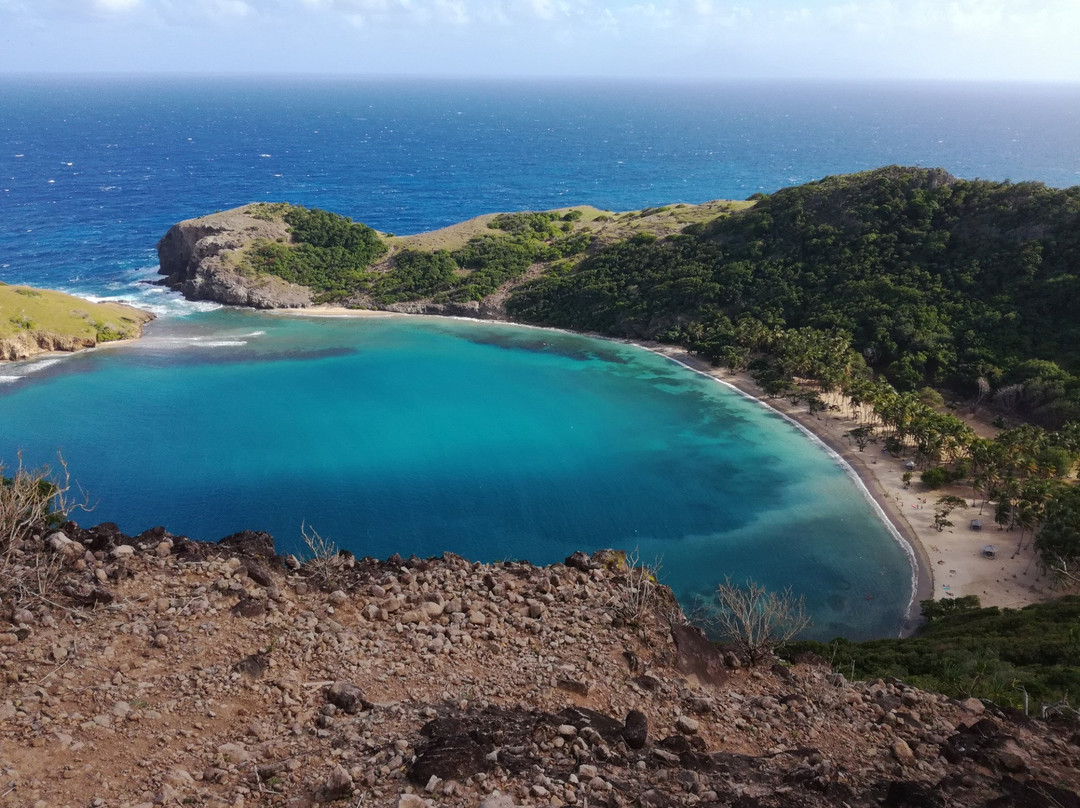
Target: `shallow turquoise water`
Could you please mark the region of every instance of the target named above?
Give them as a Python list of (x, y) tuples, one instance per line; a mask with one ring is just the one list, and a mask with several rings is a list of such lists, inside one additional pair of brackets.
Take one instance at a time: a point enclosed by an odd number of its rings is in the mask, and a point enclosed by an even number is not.
[(727, 575), (805, 594), (820, 638), (886, 636), (899, 632), (912, 591), (908, 558), (838, 463), (783, 418), (700, 375), (639, 348), (557, 332), (429, 318), (315, 319), (224, 310), (156, 322), (142, 342), (63, 359), (0, 387), (0, 457), (22, 448), (29, 462), (47, 462), (59, 448), (97, 508), (80, 522), (116, 521), (129, 534), (157, 525), (207, 541), (244, 528), (269, 530), (283, 550), (296, 550), (302, 522), (359, 555), (436, 555), (448, 549), (478, 561), (523, 558), (539, 563), (557, 561), (577, 549), (636, 548), (644, 561), (662, 560), (663, 577), (687, 606)]

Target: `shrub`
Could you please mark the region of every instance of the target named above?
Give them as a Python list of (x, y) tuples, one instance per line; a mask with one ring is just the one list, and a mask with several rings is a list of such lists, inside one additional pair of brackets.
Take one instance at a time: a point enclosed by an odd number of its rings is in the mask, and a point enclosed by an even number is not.
[(942, 467), (935, 467), (922, 472), (921, 476), (921, 480), (928, 488), (935, 489), (939, 488), (946, 484), (950, 481), (950, 476), (948, 470)]

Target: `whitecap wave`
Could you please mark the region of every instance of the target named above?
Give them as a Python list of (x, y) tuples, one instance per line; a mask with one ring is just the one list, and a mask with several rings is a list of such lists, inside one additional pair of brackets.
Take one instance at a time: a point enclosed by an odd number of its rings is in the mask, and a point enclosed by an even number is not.
[(214, 335), (146, 337), (139, 343), (145, 347), (160, 349), (179, 349), (229, 347), (241, 347), (248, 344), (248, 338), (254, 335), (241, 335), (218, 334)]
[(22, 379), (22, 376), (0, 375), (0, 384), (8, 384), (16, 382)]
[(39, 372), (62, 361), (61, 358), (47, 358), (49, 359), (33, 360), (24, 364), (18, 365), (18, 369), (23, 371), (23, 376), (30, 374)]
[(138, 280), (122, 288), (125, 290), (115, 295), (85, 294), (80, 295), (93, 302), (122, 303), (147, 310), (159, 316), (179, 317), (188, 316), (192, 314), (212, 311), (223, 308), (222, 304), (209, 301), (189, 301), (179, 293), (163, 287), (150, 285)]

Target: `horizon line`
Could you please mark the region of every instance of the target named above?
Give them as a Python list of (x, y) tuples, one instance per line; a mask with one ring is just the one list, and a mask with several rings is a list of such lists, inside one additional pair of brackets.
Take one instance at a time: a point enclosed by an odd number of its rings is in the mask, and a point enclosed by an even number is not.
[(0, 81), (16, 79), (63, 80), (120, 80), (157, 79), (347, 81), (419, 81), (435, 83), (456, 83), (460, 82), (505, 84), (543, 82), (562, 83), (628, 83), (662, 85), (778, 84), (899, 85), (965, 85), (975, 87), (1010, 86), (1074, 87), (1080, 89), (1080, 79), (912, 77), (790, 76), (659, 76), (564, 74), (531, 74), (509, 75), (405, 73), (244, 71), (205, 71), (164, 70), (119, 71), (0, 70)]

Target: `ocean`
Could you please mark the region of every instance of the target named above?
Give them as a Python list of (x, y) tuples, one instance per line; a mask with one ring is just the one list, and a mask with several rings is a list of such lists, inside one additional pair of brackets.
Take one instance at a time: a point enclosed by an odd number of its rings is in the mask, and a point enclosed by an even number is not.
[(0, 279), (132, 302), (162, 314), (139, 344), (5, 368), (0, 389), (0, 457), (45, 462), (60, 450), (97, 508), (79, 521), (115, 521), (132, 533), (157, 524), (208, 541), (242, 528), (270, 530), (284, 549), (299, 549), (302, 522), (358, 554), (432, 555), (447, 549), (480, 560), (558, 561), (572, 550), (619, 546), (662, 564), (663, 577), (690, 606), (726, 575), (796, 588), (812, 606), (815, 636), (882, 636), (899, 632), (912, 593), (909, 559), (843, 469), (823, 450), (770, 411), (661, 358), (628, 346), (539, 330), (431, 319), (313, 320), (191, 304), (155, 285), (156, 241), (174, 221), (254, 201), (277, 200), (327, 208), (391, 233), (418, 233), (488, 212), (590, 204), (613, 210), (746, 196), (821, 177), (895, 163), (943, 167), (959, 176), (1068, 185), (1080, 182), (1080, 90), (1077, 86), (547, 83), (138, 79), (82, 80), (0, 79)]

